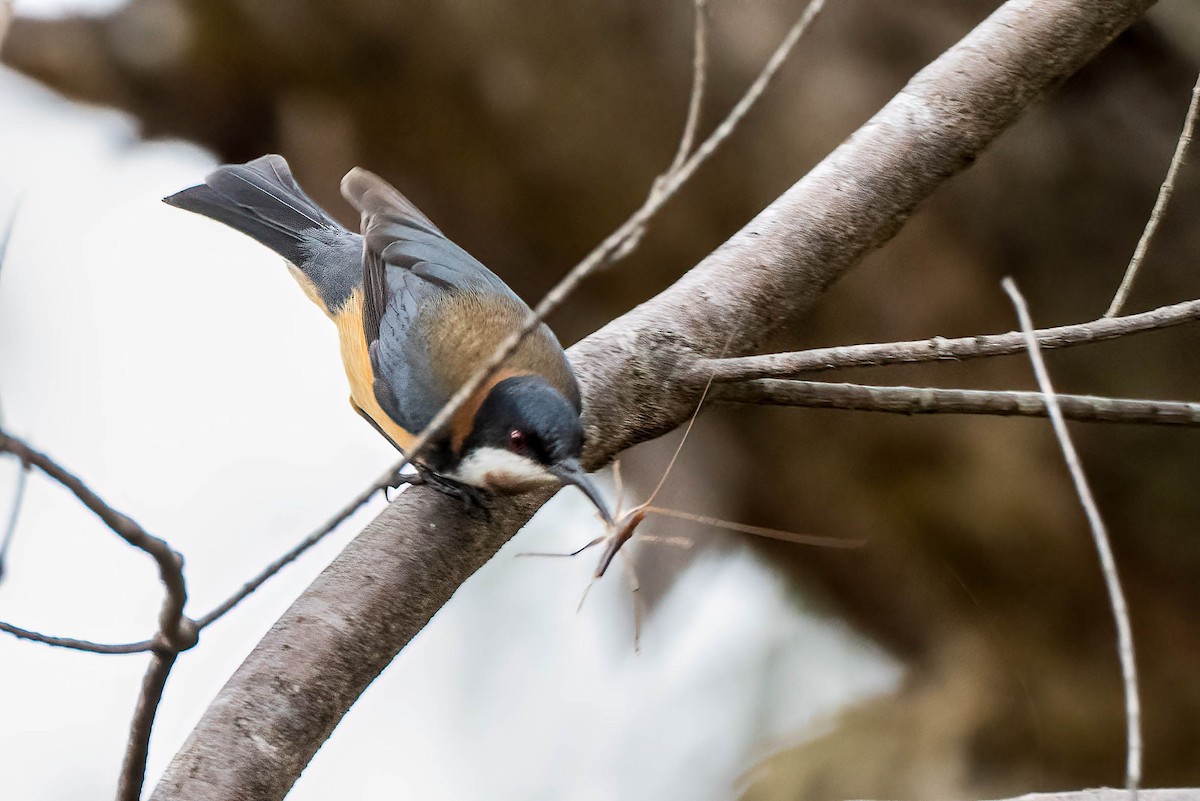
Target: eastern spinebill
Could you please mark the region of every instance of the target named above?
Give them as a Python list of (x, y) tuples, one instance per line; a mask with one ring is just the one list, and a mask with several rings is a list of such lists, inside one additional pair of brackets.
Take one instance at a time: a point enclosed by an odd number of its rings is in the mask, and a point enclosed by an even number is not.
[[(295, 280), (336, 325), (353, 408), (400, 451), (405, 452), (448, 399), (492, 357), (500, 342), (521, 326), (530, 309), (500, 278), (445, 236), (417, 207), (381, 178), (361, 168), (352, 169), (341, 182), (342, 195), (361, 213), (361, 234), (347, 230), (303, 193), (282, 156), (267, 155), (244, 164), (219, 166), (200, 184), (163, 199), (168, 204), (212, 218), (247, 235), (284, 257)], [(578, 486), (611, 524), (607, 504), (579, 462), (584, 439), (579, 386), (557, 337), (543, 324), (533, 331), (493, 377), (481, 386), (418, 456), (418, 467), (440, 480), (493, 493), (519, 493), (556, 480)]]

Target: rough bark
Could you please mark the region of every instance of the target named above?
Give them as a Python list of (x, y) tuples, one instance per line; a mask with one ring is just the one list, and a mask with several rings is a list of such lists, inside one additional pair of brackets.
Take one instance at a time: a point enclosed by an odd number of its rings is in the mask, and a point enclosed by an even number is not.
[[(915, 78), (885, 108), (809, 174), (671, 288), (582, 341), (571, 352), (584, 388), (590, 467), (600, 466), (622, 449), (671, 429), (685, 418), (696, 398), (685, 368), (692, 359), (716, 356), (733, 329), (730, 356), (748, 353), (771, 332), (797, 319), (847, 267), (890, 238), (922, 200), (972, 161), (1036, 99), (1078, 68), (1151, 5), (1151, 0), (1012, 0)], [(354, 700), (466, 579), (523, 523), (545, 497), (498, 504), (490, 521), (471, 517), (459, 504), (420, 488), (403, 494), (365, 530), (279, 620), (224, 687), (168, 770), (152, 797), (159, 799), (281, 799)]]

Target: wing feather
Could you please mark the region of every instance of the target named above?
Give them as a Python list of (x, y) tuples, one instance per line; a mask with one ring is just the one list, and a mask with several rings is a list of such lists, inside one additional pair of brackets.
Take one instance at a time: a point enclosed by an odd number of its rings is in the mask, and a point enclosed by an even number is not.
[[(495, 344), (528, 313), (528, 308), (499, 277), (448, 238), (410, 201), (375, 174), (355, 167), (342, 181), (342, 194), (361, 213), (364, 277), (364, 329), (375, 377), (375, 394), (382, 409), (406, 430), (422, 430), (462, 381), (490, 356)], [(578, 405), (578, 389), (564, 355), (549, 329), (542, 326), (532, 339), (548, 338), (553, 348), (523, 347), (521, 351), (558, 353), (547, 374)]]

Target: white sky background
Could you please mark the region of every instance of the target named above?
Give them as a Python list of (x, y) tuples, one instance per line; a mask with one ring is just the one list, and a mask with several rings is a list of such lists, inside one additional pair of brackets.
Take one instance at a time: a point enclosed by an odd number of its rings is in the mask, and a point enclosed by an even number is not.
[[(328, 516), (396, 459), (393, 449), (349, 410), (333, 331), (270, 252), (234, 232), (161, 204), (158, 198), (196, 182), (215, 163), (210, 154), (180, 143), (142, 143), (123, 115), (67, 103), (5, 70), (0, 75), (0, 216), (21, 199), (16, 229), (0, 277), (0, 394), (7, 426), (78, 474), (105, 498), (185, 554), (192, 616), (202, 614)], [(834, 623), (793, 613), (781, 584), (746, 552), (701, 558), (680, 581), (643, 632), (641, 655), (632, 652), (629, 596), (616, 570), (594, 590), (582, 614), (574, 611), (594, 560), (513, 560), (517, 550), (561, 550), (592, 538), (598, 525), (578, 491), (562, 492), (506, 549), (467, 584), (356, 705), (295, 787), (293, 800), (416, 797), (427, 799), (720, 799), (768, 746), (796, 740), (806, 724), (852, 700), (890, 688), (899, 676), (894, 663)], [(50, 648), (0, 637), (0, 767), (6, 800), (102, 798), (112, 793), (146, 656), (98, 656)], [(35, 475), (0, 591), (0, 619), (48, 633), (116, 642), (141, 639), (153, 632), (162, 592), (149, 558), (128, 548), (57, 487)], [(215, 693), (277, 616), (383, 503), (378, 499), (320, 547), (207, 632), (172, 672), (152, 741), (148, 785), (152, 785)], [(18, 2), (18, 12), (114, 6), (112, 1)], [(0, 520), (5, 520), (16, 466), (0, 461)]]

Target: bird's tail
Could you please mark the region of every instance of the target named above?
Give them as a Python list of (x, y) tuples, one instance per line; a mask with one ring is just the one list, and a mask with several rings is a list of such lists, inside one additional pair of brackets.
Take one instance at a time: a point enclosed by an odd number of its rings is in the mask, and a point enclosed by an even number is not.
[(296, 182), (284, 157), (270, 154), (243, 164), (221, 166), (206, 177), (204, 183), (179, 192), (163, 199), (170, 205), (200, 214), (221, 222), (245, 234), (278, 253), (293, 264), (300, 265), (310, 258), (312, 242), (322, 230), (341, 232), (346, 230), (308, 197)]

